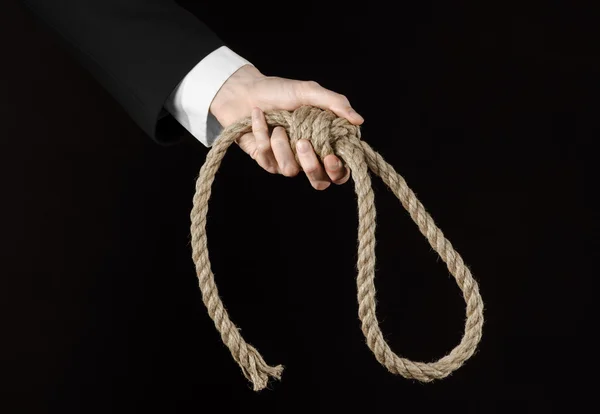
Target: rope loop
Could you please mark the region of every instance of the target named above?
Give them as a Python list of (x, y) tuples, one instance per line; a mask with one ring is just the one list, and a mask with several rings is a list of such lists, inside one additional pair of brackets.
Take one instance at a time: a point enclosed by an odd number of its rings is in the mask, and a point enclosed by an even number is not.
[[(378, 361), (392, 373), (411, 379), (427, 382), (447, 377), (473, 355), (482, 336), (483, 322), (483, 304), (477, 283), (466, 265), (400, 174), (364, 141), (360, 140), (360, 128), (328, 111), (309, 106), (304, 106), (292, 111), (273, 111), (265, 114), (267, 125), (285, 127), (297, 160), (295, 145), (298, 140), (304, 138), (310, 140), (316, 153), (321, 159), (330, 154), (335, 154), (346, 163), (351, 172), (357, 197), (358, 223), (357, 297), (362, 331), (369, 347)], [(394, 193), (429, 243), (442, 259), (461, 290), (466, 304), (466, 319), (464, 333), (460, 343), (445, 356), (437, 361), (429, 363), (411, 361), (394, 353), (384, 339), (377, 320), (374, 278), (375, 274), (375, 244), (376, 212), (369, 170), (380, 178)], [(245, 133), (251, 132), (251, 118), (246, 118), (224, 129), (211, 148), (197, 178), (191, 217), (192, 256), (196, 269), (203, 301), (224, 343), (248, 380), (252, 382), (256, 391), (266, 388), (270, 377), (280, 379), (283, 369), (281, 365), (269, 366), (254, 347), (245, 342), (236, 326), (232, 323), (219, 296), (209, 261), (206, 231), (206, 220), (213, 181), (223, 158), (229, 146)]]

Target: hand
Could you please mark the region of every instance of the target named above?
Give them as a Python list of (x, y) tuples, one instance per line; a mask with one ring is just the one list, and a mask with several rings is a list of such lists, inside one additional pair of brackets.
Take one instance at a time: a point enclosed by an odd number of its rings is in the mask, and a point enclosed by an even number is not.
[(328, 110), (356, 125), (364, 123), (363, 118), (353, 110), (348, 100), (345, 96), (326, 89), (311, 81), (301, 81), (263, 75), (253, 65), (245, 65), (232, 75), (223, 85), (211, 103), (210, 111), (224, 128), (242, 118), (252, 116), (252, 133), (245, 134), (237, 140), (238, 145), (268, 172), (293, 177), (303, 170), (313, 187), (318, 190), (323, 190), (329, 187), (331, 183), (342, 184), (348, 181), (350, 173), (347, 167), (341, 168), (342, 164), (338, 157), (332, 154), (325, 157), (322, 166), (309, 141), (304, 139), (299, 140), (296, 148), (300, 165), (295, 160), (285, 129), (281, 127), (275, 128), (270, 136), (263, 111), (280, 110), (292, 111), (303, 105), (310, 105)]

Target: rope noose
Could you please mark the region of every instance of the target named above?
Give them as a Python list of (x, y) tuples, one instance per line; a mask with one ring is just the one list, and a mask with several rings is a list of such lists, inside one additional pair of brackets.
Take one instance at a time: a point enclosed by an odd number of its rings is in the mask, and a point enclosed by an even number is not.
[[(290, 139), (292, 149), (296, 157), (296, 142), (302, 138), (310, 140), (316, 153), (321, 159), (333, 153), (343, 160), (351, 171), (358, 203), (358, 238), (357, 285), (359, 309), (359, 316), (368, 345), (378, 361), (392, 373), (425, 382), (446, 377), (472, 356), (482, 336), (483, 318), (483, 304), (477, 284), (466, 265), (401, 176), (376, 152), (365, 142), (360, 139), (360, 128), (328, 111), (309, 106), (304, 106), (292, 112), (276, 111), (265, 114), (267, 123), (272, 127), (281, 126), (285, 128)], [(376, 315), (375, 287), (374, 283), (375, 267), (375, 223), (376, 213), (369, 169), (383, 180), (401, 202), (430, 244), (447, 266), (462, 292), (466, 305), (466, 320), (463, 338), (451, 352), (433, 363), (414, 362), (396, 355), (383, 338)], [(254, 347), (244, 341), (238, 329), (231, 321), (219, 296), (209, 260), (206, 231), (206, 220), (212, 185), (216, 173), (229, 146), (238, 138), (251, 130), (251, 119), (247, 118), (224, 129), (207, 155), (197, 180), (191, 215), (192, 250), (203, 301), (223, 341), (256, 391), (266, 388), (270, 376), (280, 380), (283, 369), (281, 365), (269, 366)]]

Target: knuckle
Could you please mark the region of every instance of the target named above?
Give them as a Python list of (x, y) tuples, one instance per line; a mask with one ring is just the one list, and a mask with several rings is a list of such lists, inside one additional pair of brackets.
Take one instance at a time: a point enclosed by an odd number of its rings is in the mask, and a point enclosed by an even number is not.
[(319, 166), (314, 164), (310, 164), (304, 167), (304, 169), (305, 173), (310, 176), (311, 175), (315, 175), (319, 170)]
[(270, 164), (263, 167), (266, 171), (272, 174), (278, 174), (278, 170), (277, 167), (271, 164)]
[(313, 183), (313, 187), (317, 190), (320, 191), (327, 189), (330, 185), (330, 183), (328, 182), (322, 181), (318, 181)]
[(348, 98), (344, 95), (342, 94), (338, 94), (338, 99), (341, 105), (346, 106), (350, 106), (350, 102)]
[(268, 141), (265, 142), (261, 141), (262, 142), (257, 142), (256, 147), (257, 152), (261, 154), (267, 153), (270, 149), (270, 142)]
[(320, 84), (315, 81), (301, 81), (299, 85), (302, 92), (306, 94), (315, 92), (317, 90), (321, 87)]
[(294, 165), (285, 165), (283, 169), (283, 174), (287, 177), (293, 177), (298, 175), (299, 171), (300, 171), (298, 167)]
[(254, 150), (250, 151), (249, 153), (250, 157), (254, 160), (256, 160), (258, 155), (258, 151), (256, 147), (255, 146)]

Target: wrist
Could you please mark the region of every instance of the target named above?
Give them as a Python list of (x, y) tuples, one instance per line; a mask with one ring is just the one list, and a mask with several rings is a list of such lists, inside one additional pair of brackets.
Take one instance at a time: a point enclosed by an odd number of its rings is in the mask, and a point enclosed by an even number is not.
[(256, 81), (265, 77), (257, 68), (249, 64), (247, 64), (241, 67), (228, 78), (219, 90), (212, 101), (209, 109), (212, 115), (225, 127), (244, 117), (251, 115), (252, 103), (250, 93), (253, 86)]

